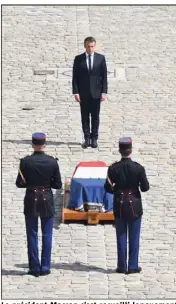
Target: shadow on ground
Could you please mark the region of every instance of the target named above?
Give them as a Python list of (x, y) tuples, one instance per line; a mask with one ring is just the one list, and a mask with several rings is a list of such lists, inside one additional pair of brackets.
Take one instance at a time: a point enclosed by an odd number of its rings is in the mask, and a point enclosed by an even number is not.
[[(60, 142), (52, 141), (47, 141), (47, 143), (45, 144), (50, 145), (65, 145), (81, 146), (81, 143), (79, 142), (70, 142), (58, 141)], [(2, 140), (2, 142), (14, 143), (21, 144), (29, 144), (27, 145), (31, 144), (31, 140)]]
[[(52, 263), (51, 265), (51, 269), (64, 270), (70, 270), (84, 272), (96, 272), (108, 274), (116, 272), (115, 271), (115, 269), (106, 269), (99, 267), (98, 267), (91, 265), (87, 265), (83, 263), (77, 262), (73, 262), (75, 263)], [(24, 275), (24, 273), (23, 271), (11, 270), (3, 270), (2, 268), (2, 275)], [(24, 268), (28, 269), (28, 264), (15, 264), (14, 266), (18, 268)]]

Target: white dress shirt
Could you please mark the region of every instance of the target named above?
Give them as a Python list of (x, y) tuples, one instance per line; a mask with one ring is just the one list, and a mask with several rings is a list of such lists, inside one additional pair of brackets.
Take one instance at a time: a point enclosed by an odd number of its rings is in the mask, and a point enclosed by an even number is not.
[[(88, 71), (89, 69), (89, 55), (86, 51), (86, 60)], [(93, 69), (93, 63), (94, 57), (94, 53), (92, 53), (91, 56), (91, 69)]]

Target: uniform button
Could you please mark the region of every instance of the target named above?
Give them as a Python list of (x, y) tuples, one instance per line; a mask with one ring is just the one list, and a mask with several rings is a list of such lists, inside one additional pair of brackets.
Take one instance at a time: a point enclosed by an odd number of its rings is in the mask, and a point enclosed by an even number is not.
[(44, 198), (44, 202), (46, 199), (47, 198)]
[(131, 203), (132, 203), (131, 199), (130, 202)]
[(46, 190), (43, 189), (42, 191), (44, 192)]
[(35, 188), (34, 192), (38, 191), (36, 190)]
[(37, 198), (35, 198), (35, 201), (37, 201)]

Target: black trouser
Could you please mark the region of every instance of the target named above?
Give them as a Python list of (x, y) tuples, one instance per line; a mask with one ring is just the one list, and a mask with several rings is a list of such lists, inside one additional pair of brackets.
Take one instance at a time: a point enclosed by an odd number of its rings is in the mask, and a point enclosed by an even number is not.
[[(90, 138), (98, 139), (99, 120), (100, 108), (100, 99), (94, 99), (90, 97), (88, 100), (81, 100), (80, 104), (81, 112), (82, 127), (85, 139)], [(90, 114), (91, 116), (91, 133), (90, 130)]]

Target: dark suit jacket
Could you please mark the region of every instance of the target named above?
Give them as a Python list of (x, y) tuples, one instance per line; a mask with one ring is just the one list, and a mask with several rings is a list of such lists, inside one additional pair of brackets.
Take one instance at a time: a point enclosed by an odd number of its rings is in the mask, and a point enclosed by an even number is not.
[(108, 168), (108, 176), (112, 184), (114, 184), (113, 189), (111, 186), (107, 178), (104, 187), (107, 192), (114, 194), (114, 198), (113, 209), (115, 217), (120, 217), (120, 205), (122, 197), (121, 196), (121, 191), (128, 189), (132, 189), (132, 193), (131, 197), (136, 217), (142, 216), (143, 212), (141, 196), (139, 189), (143, 192), (149, 191), (149, 183), (145, 171), (144, 167), (130, 158), (122, 158), (120, 161), (113, 164)]
[(100, 99), (101, 94), (103, 93), (107, 93), (107, 70), (105, 56), (97, 53), (95, 51), (94, 55), (93, 64), (94, 65), (90, 73), (87, 67), (86, 57), (86, 53), (81, 54), (75, 57), (74, 62), (73, 68), (72, 85), (72, 90), (73, 94), (79, 94), (82, 101), (83, 100), (89, 99), (90, 94), (91, 95), (93, 99)]

